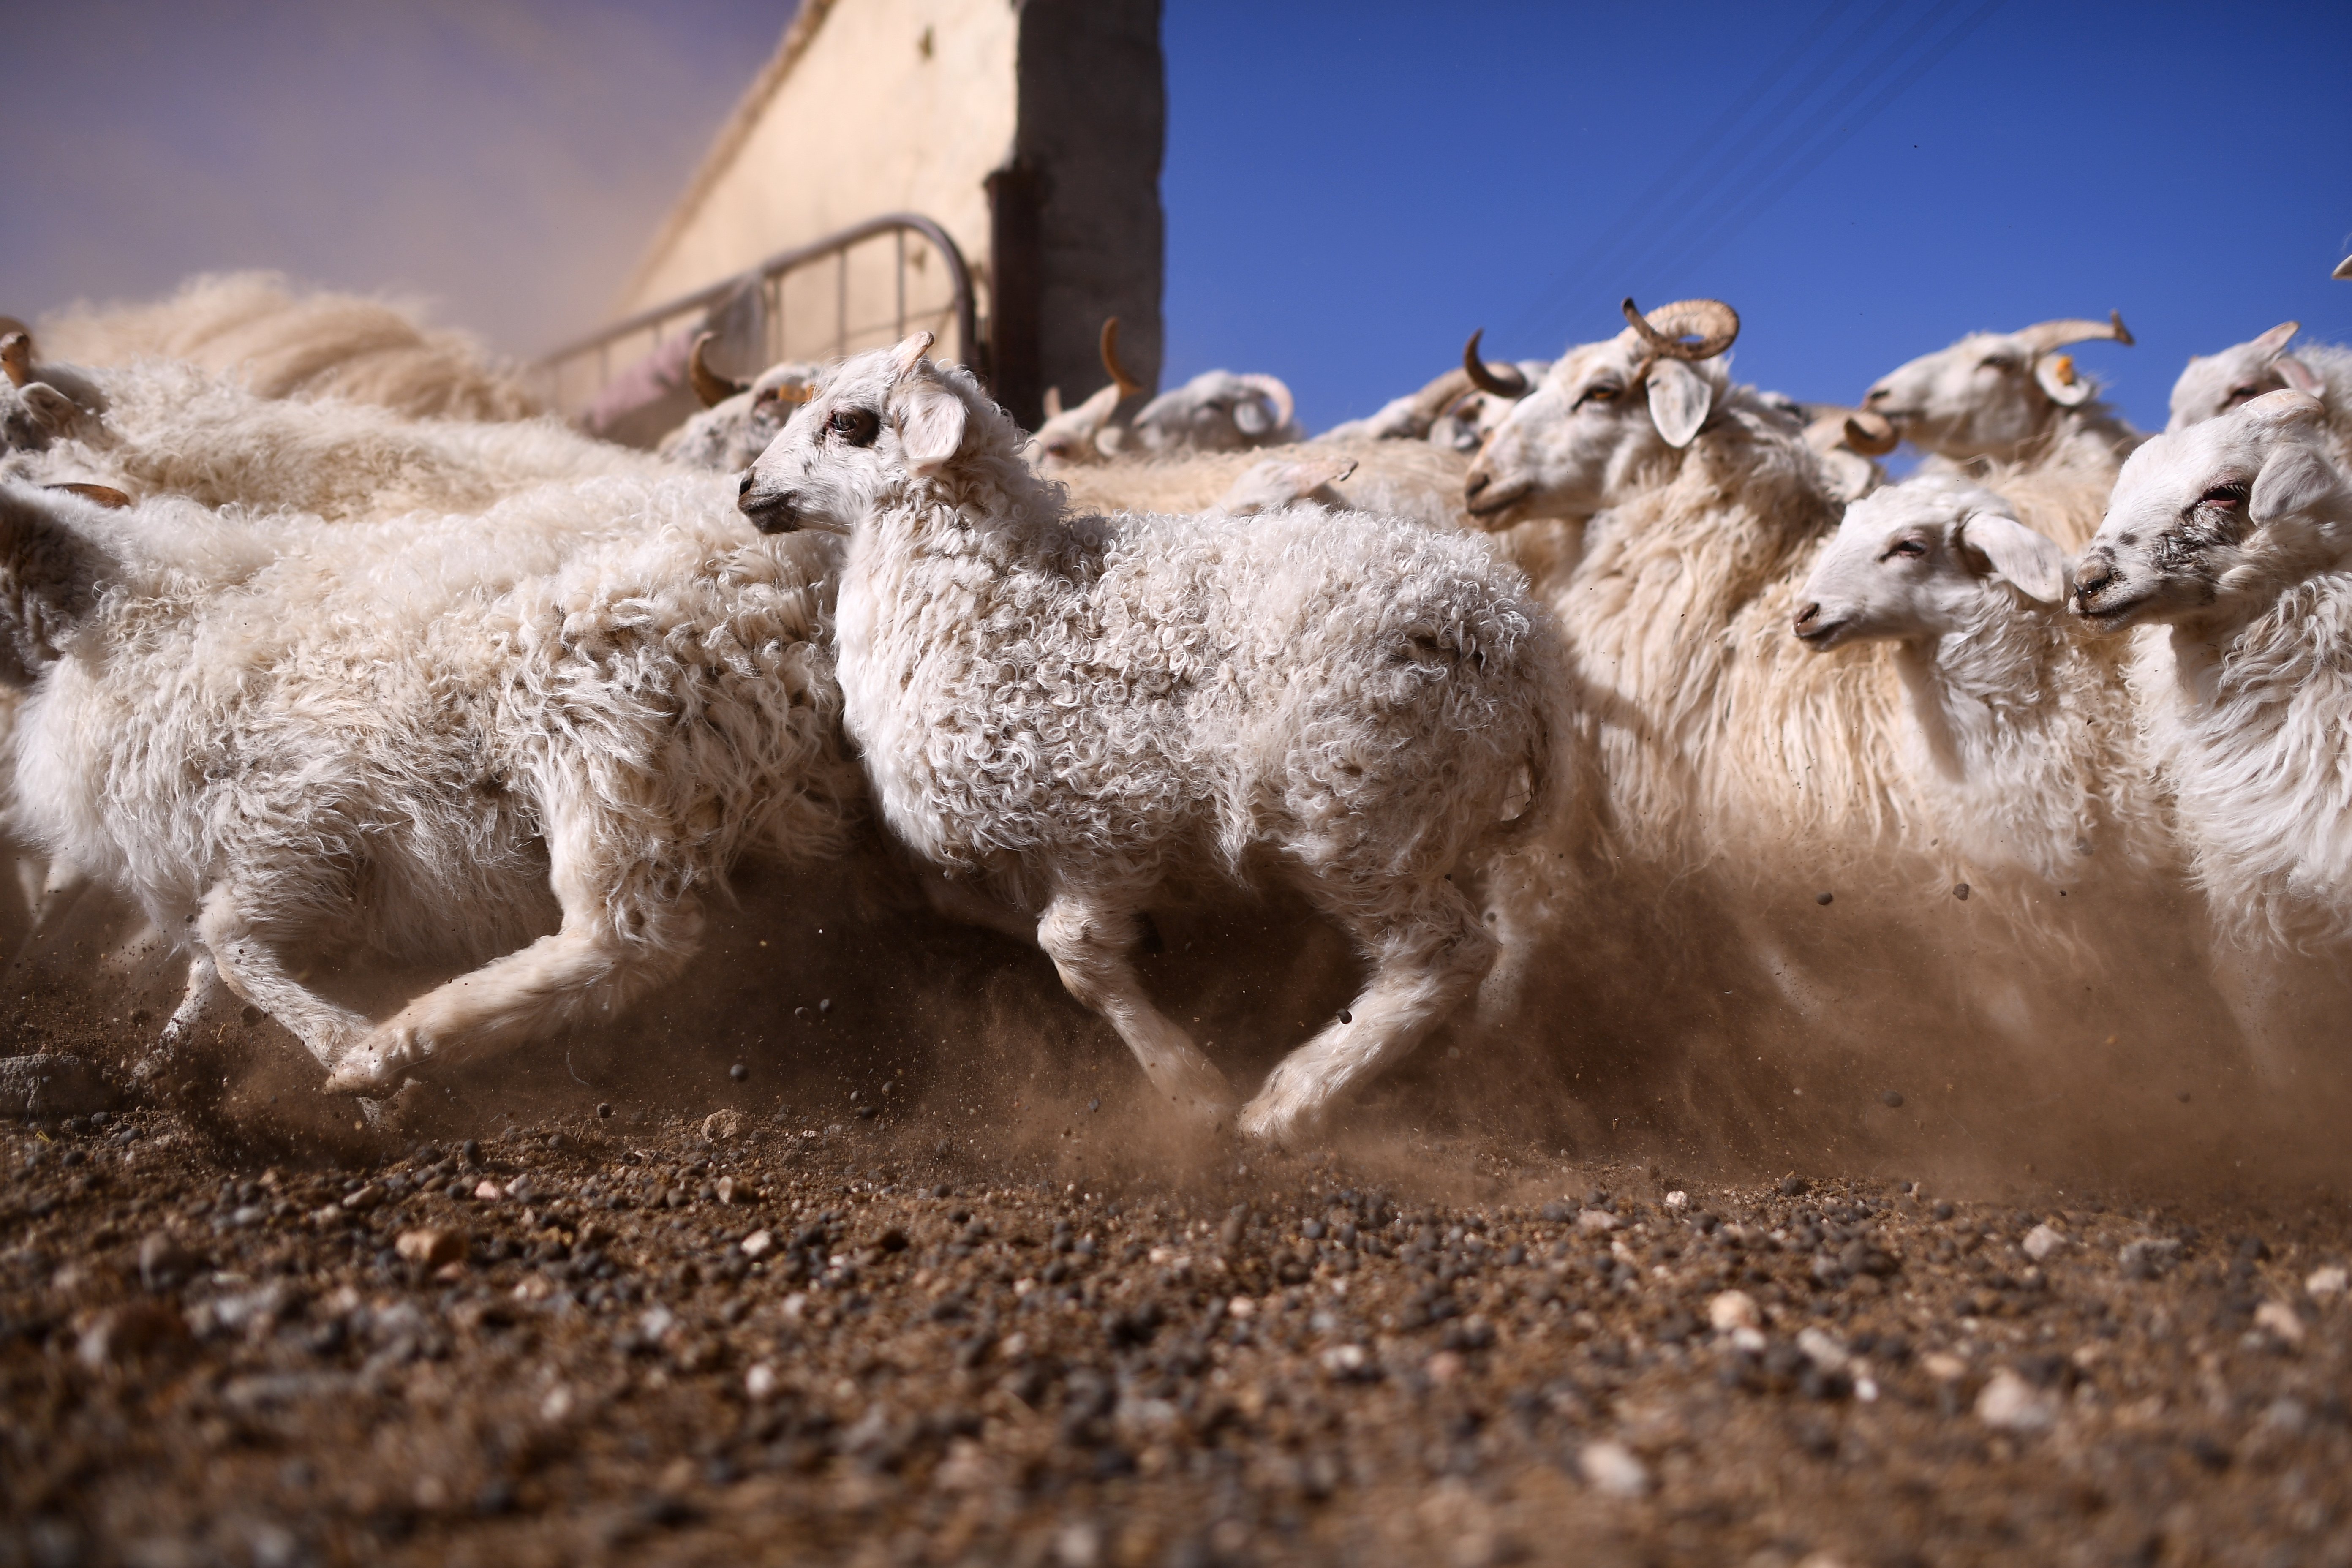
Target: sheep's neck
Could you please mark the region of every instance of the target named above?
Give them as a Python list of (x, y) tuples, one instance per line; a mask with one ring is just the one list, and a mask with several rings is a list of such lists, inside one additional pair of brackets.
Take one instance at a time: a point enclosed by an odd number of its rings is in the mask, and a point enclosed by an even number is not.
[(1955, 784), (1968, 785), (1995, 776), (2023, 752), (2046, 745), (2045, 733), (2060, 719), (2051, 689), (2053, 668), (2063, 648), (2048, 615), (1988, 599), (1961, 627), (1937, 637), (1906, 640), (1899, 646), (1897, 663), (1930, 761), (1938, 775)]

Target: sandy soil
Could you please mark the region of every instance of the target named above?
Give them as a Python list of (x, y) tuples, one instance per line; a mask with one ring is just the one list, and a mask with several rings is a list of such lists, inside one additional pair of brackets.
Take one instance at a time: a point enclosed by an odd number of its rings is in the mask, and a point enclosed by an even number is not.
[[(1317, 1156), (1273, 1156), (1224, 1145), (1159, 1158), (1101, 1098), (980, 1108), (880, 1071), (858, 1087), (762, 1084), (761, 1065), (600, 1114), (588, 1088), (519, 1119), (452, 1099), (410, 1100), (380, 1131), (289, 1100), (277, 1121), (184, 1089), (173, 1105), (0, 1125), (0, 1563), (2352, 1563), (2352, 1310), (2342, 1291), (2352, 1220), (2326, 1197), (2175, 1201), (2024, 1186), (1990, 1196), (1816, 1174), (1728, 1184), (1649, 1164), (1611, 1165), (1474, 1132), (1361, 1129)], [(972, 1136), (986, 1119), (1032, 1119), (1023, 1138)]]

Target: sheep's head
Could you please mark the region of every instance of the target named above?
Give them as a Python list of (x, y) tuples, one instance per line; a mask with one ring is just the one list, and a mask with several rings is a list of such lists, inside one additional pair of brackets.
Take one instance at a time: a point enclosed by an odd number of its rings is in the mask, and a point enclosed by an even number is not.
[(1116, 419), (1118, 409), (1145, 388), (1127, 373), (1118, 356), (1118, 319), (1111, 316), (1103, 322), (1098, 345), (1100, 359), (1112, 382), (1066, 411), (1058, 407), (1058, 389), (1048, 389), (1045, 420), (1032, 436), (1027, 450), (1032, 461), (1041, 466), (1090, 464), (1115, 454), (1123, 443), (1124, 431)]
[(2305, 393), (2284, 389), (2263, 395), (2220, 417), (2154, 437), (2127, 458), (2118, 477), (2104, 522), (2077, 563), (2071, 609), (2086, 622), (2112, 629), (2142, 621), (2235, 623), (2259, 613), (2284, 586), (2352, 557), (2352, 484), (2326, 454), (2323, 405)]
[(742, 477), (738, 506), (763, 533), (808, 530), (846, 534), (865, 517), (940, 479), (960, 455), (976, 444), (1000, 441), (1013, 468), (1011, 423), (982, 398), (970, 374), (959, 367), (939, 365), (926, 356), (933, 334), (919, 331), (892, 349), (869, 352), (843, 361), (827, 372), (782, 432)]
[(0, 441), (7, 450), (44, 451), (55, 438), (70, 433), (79, 419), (103, 410), (106, 401), (88, 377), (63, 366), (49, 367), (37, 364), (31, 337), (21, 322), (0, 316), (0, 371), (5, 371), (6, 385), (0, 389)]
[[(1517, 396), (1506, 393), (1473, 388), (1452, 402), (1430, 425), (1426, 438), (1433, 444), (1467, 455), (1476, 453), (1517, 405)], [(1524, 359), (1510, 365), (1520, 385), (1528, 389), (1541, 383), (1549, 374), (1553, 362)]]
[(689, 376), (705, 408), (664, 437), (657, 449), (664, 458), (726, 472), (745, 469), (779, 435), (793, 411), (811, 395), (821, 368), (806, 362), (781, 362), (747, 383), (719, 376), (709, 367), (702, 353), (712, 334), (705, 333), (696, 341), (688, 359)]
[(2299, 328), (2299, 323), (2290, 320), (2249, 341), (2209, 356), (2192, 356), (2172, 390), (2168, 431), (2178, 431), (2221, 415), (2268, 392), (2289, 388), (2324, 399), (2324, 381), (2305, 363), (2284, 350)]
[(1947, 349), (1912, 360), (1879, 380), (1865, 394), (1864, 408), (1889, 419), (1916, 447), (1950, 458), (2014, 460), (2051, 431), (2062, 411), (2086, 404), (2095, 395), (2096, 384), (2077, 371), (2072, 356), (2059, 352), (2073, 343), (2097, 339), (2129, 344), (2135, 340), (2113, 311), (2107, 323), (2075, 319), (2046, 321), (2013, 333), (1972, 333)]
[(1792, 630), (1806, 645), (1819, 652), (1854, 640), (1928, 638), (1967, 630), (1979, 622), (1990, 600), (2014, 605), (2014, 593), (2054, 607), (2065, 598), (2064, 558), (2057, 544), (2016, 521), (2007, 501), (1988, 490), (1933, 477), (1877, 491), (1850, 505), (1806, 584)]
[(1465, 364), (1482, 391), (1514, 400), (1465, 479), (1466, 506), (1472, 514), (1492, 528), (1531, 518), (1588, 516), (1613, 503), (1641, 471), (1690, 444), (1729, 386), (1727, 366), (1719, 356), (1734, 342), (1740, 324), (1732, 308), (1717, 300), (1679, 300), (1642, 316), (1630, 299), (1622, 303), (1630, 326), (1612, 340), (1570, 349), (1536, 385), (1515, 371), (1506, 376), (1478, 360), (1475, 335), (1465, 353)]
[(0, 687), (27, 688), (44, 667), (66, 656), (80, 623), (88, 616), (113, 564), (90, 527), (106, 510), (129, 503), (121, 493), (100, 486), (36, 487), (0, 483)]
[(1243, 450), (1298, 441), (1302, 435), (1294, 419), (1295, 404), (1287, 385), (1269, 374), (1238, 374), (1220, 370), (1206, 372), (1149, 402), (1136, 414), (1130, 428), (1145, 450), (1156, 454)]

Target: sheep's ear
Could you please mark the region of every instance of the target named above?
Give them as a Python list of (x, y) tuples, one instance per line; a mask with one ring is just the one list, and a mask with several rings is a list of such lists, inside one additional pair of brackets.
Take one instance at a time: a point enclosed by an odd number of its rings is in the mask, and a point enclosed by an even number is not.
[(19, 389), (19, 394), (28, 409), (42, 425), (53, 432), (63, 433), (83, 411), (74, 401), (45, 382), (30, 382)]
[(1046, 419), (1058, 418), (1065, 410), (1059, 385), (1045, 388), (1042, 400), (1043, 412)]
[(2288, 321), (2270, 329), (2252, 340), (2252, 346), (2263, 356), (2276, 356), (2299, 330), (2299, 321)]
[(924, 331), (913, 334), (901, 342), (893, 351), (895, 379), (903, 380), (911, 375), (935, 340), (933, 333)]
[(2011, 519), (1999, 514), (1979, 513), (1969, 516), (1960, 531), (1963, 542), (1987, 558), (1994, 574), (2040, 602), (2056, 604), (2065, 597), (2065, 560), (2055, 542)]
[(2052, 401), (2066, 407), (2078, 406), (2089, 399), (2093, 390), (2091, 383), (2077, 373), (2071, 354), (2045, 355), (2036, 360), (2033, 372), (2036, 380)]
[(2247, 515), (2259, 525), (2322, 509), (2343, 489), (2343, 480), (2331, 464), (2309, 445), (2298, 442), (2279, 445), (2268, 454), (2250, 492)]
[(966, 421), (966, 407), (951, 392), (929, 380), (919, 380), (903, 386), (893, 401), (893, 416), (908, 470), (915, 478), (932, 478), (954, 457), (963, 437)]
[(1713, 392), (1707, 382), (1681, 361), (1662, 359), (1653, 363), (1646, 376), (1648, 405), (1654, 426), (1668, 444), (1678, 448), (1689, 446), (1710, 412)]
[(2290, 388), (2311, 396), (2325, 399), (2325, 384), (2321, 377), (2304, 362), (2293, 355), (2282, 353), (2273, 360), (2273, 365)]

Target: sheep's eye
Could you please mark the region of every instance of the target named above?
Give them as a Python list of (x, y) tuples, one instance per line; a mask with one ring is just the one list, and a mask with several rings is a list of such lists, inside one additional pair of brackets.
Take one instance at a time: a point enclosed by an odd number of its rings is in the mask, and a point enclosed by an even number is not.
[(2249, 400), (2260, 394), (2261, 389), (2248, 385), (2242, 385), (2231, 388), (2225, 406)]
[(842, 408), (829, 416), (826, 426), (828, 431), (851, 446), (863, 447), (871, 445), (878, 434), (879, 421), (872, 411), (857, 408)]
[(2213, 486), (2200, 496), (2199, 504), (2226, 509), (2237, 506), (2247, 499), (2250, 488), (2242, 482), (2230, 482)]
[(1606, 403), (1615, 400), (1622, 391), (1622, 386), (1610, 383), (1600, 383), (1588, 387), (1579, 399), (1580, 405), (1585, 402), (1594, 402)]
[(2013, 359), (2006, 357), (1993, 357), (1981, 362), (1984, 368), (2005, 374), (2015, 371), (2019, 368), (2019, 363)]
[(1881, 559), (1923, 557), (1927, 552), (1926, 542), (1915, 538), (1906, 538), (1895, 542)]

